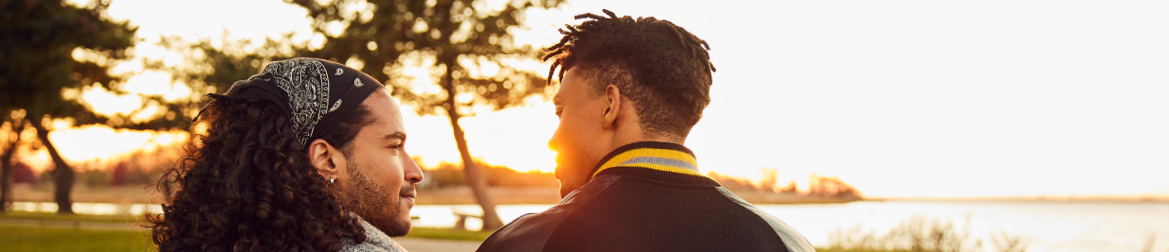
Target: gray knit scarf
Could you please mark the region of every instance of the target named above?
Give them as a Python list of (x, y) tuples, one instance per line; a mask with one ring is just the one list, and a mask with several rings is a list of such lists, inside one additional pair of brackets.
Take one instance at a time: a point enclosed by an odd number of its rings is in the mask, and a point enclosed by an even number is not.
[(352, 238), (343, 238), (341, 252), (406, 252), (406, 250), (394, 241), (387, 235), (360, 217), (355, 214), (349, 213), (358, 220), (364, 229), (367, 237), (366, 241), (359, 244), (355, 244)]

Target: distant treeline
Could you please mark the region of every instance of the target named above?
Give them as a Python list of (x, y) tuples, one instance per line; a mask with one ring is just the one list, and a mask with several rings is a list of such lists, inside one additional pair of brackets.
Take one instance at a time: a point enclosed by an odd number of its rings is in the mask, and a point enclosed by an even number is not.
[[(737, 193), (748, 193), (789, 195), (801, 198), (812, 197), (845, 199), (858, 200), (863, 198), (861, 192), (854, 187), (834, 177), (826, 177), (813, 175), (809, 177), (808, 189), (800, 191), (795, 181), (785, 184), (776, 183), (775, 175), (769, 175), (759, 182), (754, 182), (750, 179), (740, 178), (713, 173), (707, 175), (726, 188)], [(546, 173), (537, 171), (527, 172), (518, 172), (501, 165), (493, 165), (477, 162), (480, 167), (484, 167), (487, 173), (487, 182), (490, 187), (521, 188), (529, 188), (546, 187), (555, 188), (559, 186), (559, 182), (552, 173)], [(436, 166), (424, 168), (425, 180), (419, 187), (423, 188), (444, 188), (465, 186), (465, 176), (461, 165), (444, 162)]]
[(778, 184), (774, 174), (769, 174), (759, 182), (754, 182), (748, 179), (732, 177), (711, 172), (707, 175), (729, 190), (736, 192), (754, 192), (770, 194), (787, 194), (799, 196), (807, 196), (831, 198), (854, 199), (858, 200), (863, 198), (861, 192), (854, 187), (834, 177), (827, 177), (812, 175), (809, 178), (809, 187), (804, 191), (800, 191), (795, 180), (783, 185)]
[[(173, 151), (135, 152), (114, 162), (93, 160), (79, 162), (72, 165), (76, 172), (76, 178), (75, 183), (83, 184), (89, 187), (99, 187), (130, 185), (138, 185), (156, 183), (166, 169), (176, 164), (180, 151)], [(39, 174), (26, 164), (17, 161), (14, 168), (14, 183), (52, 183), (55, 168), (51, 162), (48, 167), (43, 168)]]
[[(97, 188), (110, 186), (139, 185), (156, 183), (163, 173), (177, 163), (185, 152), (180, 144), (146, 150), (138, 150), (131, 153), (106, 159), (98, 159), (70, 162), (71, 167), (75, 173), (75, 183)], [(13, 182), (18, 183), (29, 183), (36, 184), (45, 183), (52, 184), (55, 166), (51, 161), (38, 169), (36, 169), (29, 164), (19, 161), (15, 161), (13, 167)]]
[[(518, 172), (503, 166), (498, 166), (477, 162), (480, 167), (484, 167), (487, 174), (487, 184), (491, 187), (548, 187), (555, 188), (559, 186), (559, 182), (555, 177), (553, 173), (546, 173), (537, 171), (527, 172)], [(443, 162), (434, 167), (429, 167), (425, 168), (425, 179), (420, 185), (420, 187), (427, 188), (438, 188), (464, 186), (466, 185), (466, 178), (461, 165)]]
[[(164, 168), (175, 164), (178, 157), (177, 153), (139, 153), (132, 154), (118, 162), (87, 162), (78, 164), (77, 182), (90, 187), (99, 187), (156, 183)], [(805, 197), (809, 196), (831, 198), (862, 199), (862, 194), (856, 188), (834, 177), (809, 176), (809, 187), (804, 191), (800, 191), (795, 181), (785, 184), (777, 183), (774, 174), (766, 174), (761, 181), (755, 182), (751, 179), (739, 178), (713, 173), (707, 175), (725, 187), (739, 194), (743, 193), (778, 194)], [(519, 172), (502, 165), (494, 165), (478, 162), (479, 167), (484, 167), (487, 174), (487, 184), (491, 187), (514, 188), (557, 188), (559, 183), (554, 174), (537, 171)], [(466, 186), (466, 177), (460, 164), (443, 162), (433, 167), (424, 167), (425, 179), (418, 187), (422, 188), (446, 188)], [(51, 183), (51, 166), (44, 170), (44, 174), (37, 174), (26, 165), (17, 162), (14, 175), (16, 183)], [(750, 198), (750, 194), (741, 196)]]

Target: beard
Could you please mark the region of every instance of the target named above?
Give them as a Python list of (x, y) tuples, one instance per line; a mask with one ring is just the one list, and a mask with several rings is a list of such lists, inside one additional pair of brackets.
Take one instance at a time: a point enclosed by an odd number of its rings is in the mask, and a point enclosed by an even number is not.
[(409, 215), (409, 210), (402, 212), (400, 196), (414, 190), (413, 183), (407, 183), (400, 188), (399, 194), (387, 195), (389, 191), (382, 184), (376, 183), (363, 174), (358, 164), (352, 162), (346, 167), (351, 176), (351, 180), (344, 190), (345, 199), (341, 206), (350, 209), (364, 220), (388, 235), (392, 237), (398, 237), (406, 235), (411, 229), (412, 224), (409, 218), (402, 218), (402, 215)]

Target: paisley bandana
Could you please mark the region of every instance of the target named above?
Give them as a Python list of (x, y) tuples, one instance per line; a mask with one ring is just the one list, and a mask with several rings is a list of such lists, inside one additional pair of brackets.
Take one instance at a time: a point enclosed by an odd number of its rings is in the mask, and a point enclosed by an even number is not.
[(280, 106), (290, 118), (299, 145), (303, 147), (307, 143), (322, 137), (357, 108), (373, 91), (384, 87), (381, 83), (361, 72), (332, 61), (312, 58), (295, 58), (287, 60), (272, 62), (260, 73), (235, 83), (225, 94), (209, 94), (217, 100), (226, 98), (237, 99), (253, 99), (271, 102)]

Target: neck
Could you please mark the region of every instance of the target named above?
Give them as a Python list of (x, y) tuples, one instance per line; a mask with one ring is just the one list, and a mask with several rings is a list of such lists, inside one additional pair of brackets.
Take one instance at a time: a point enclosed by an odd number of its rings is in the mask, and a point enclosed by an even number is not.
[(672, 143), (680, 145), (684, 145), (685, 141), (685, 137), (676, 137), (665, 134), (653, 134), (638, 130), (638, 131), (623, 134), (621, 133), (616, 134), (609, 147), (610, 150), (614, 150), (618, 148), (632, 143), (641, 142), (663, 142)]

